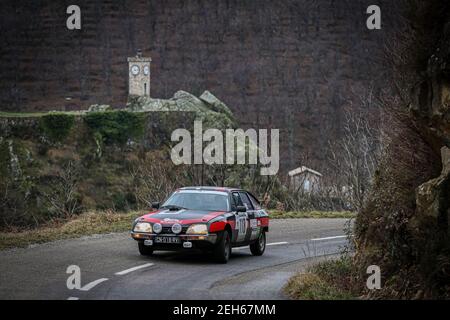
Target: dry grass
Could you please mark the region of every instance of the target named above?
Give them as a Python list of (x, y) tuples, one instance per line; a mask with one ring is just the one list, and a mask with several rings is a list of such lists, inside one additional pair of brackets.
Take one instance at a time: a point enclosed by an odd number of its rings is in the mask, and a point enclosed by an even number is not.
[(55, 222), (46, 226), (37, 229), (5, 232), (0, 232), (0, 250), (18, 247), (25, 247), (32, 244), (43, 243), (57, 240), (75, 238), (88, 235), (118, 232), (124, 232), (129, 230), (134, 219), (143, 214), (143, 212), (115, 213), (113, 212), (92, 212), (80, 215), (66, 222)]
[(355, 299), (359, 295), (352, 286), (351, 275), (351, 257), (345, 256), (339, 259), (321, 262), (311, 267), (304, 273), (300, 273), (292, 277), (284, 288), (284, 292), (293, 299), (304, 300), (344, 300)]
[(346, 218), (348, 219), (356, 217), (356, 213), (348, 211), (303, 211), (287, 212), (275, 210), (269, 210), (270, 214), (269, 215), (271, 219), (278, 219), (301, 218)]
[(285, 291), (291, 298), (299, 300), (344, 300), (351, 299), (352, 297), (340, 291), (332, 285), (323, 280), (322, 278), (315, 274), (311, 273), (300, 273), (290, 279), (286, 287), (285, 286)]
[[(68, 221), (55, 221), (36, 229), (24, 230), (17, 229), (6, 232), (0, 232), (0, 250), (18, 247), (25, 247), (32, 244), (43, 243), (57, 240), (75, 238), (88, 235), (118, 232), (124, 232), (130, 230), (131, 224), (133, 220), (145, 212), (134, 212), (125, 213), (105, 212), (92, 212), (79, 215)], [(277, 219), (302, 218), (350, 218), (354, 217), (354, 213), (348, 212), (321, 212), (317, 211), (303, 212), (292, 212), (270, 211), (270, 219)]]

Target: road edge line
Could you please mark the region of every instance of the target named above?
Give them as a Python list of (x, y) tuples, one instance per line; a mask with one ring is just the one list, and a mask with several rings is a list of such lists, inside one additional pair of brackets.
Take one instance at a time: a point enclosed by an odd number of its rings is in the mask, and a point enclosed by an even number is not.
[(154, 263), (148, 263), (141, 265), (137, 266), (127, 269), (120, 271), (115, 273), (115, 275), (124, 275), (132, 272), (138, 270), (152, 266), (154, 266)]
[(99, 284), (110, 279), (106, 278), (101, 278), (96, 280), (95, 280), (87, 284), (79, 289), (81, 291), (88, 291), (90, 290)]

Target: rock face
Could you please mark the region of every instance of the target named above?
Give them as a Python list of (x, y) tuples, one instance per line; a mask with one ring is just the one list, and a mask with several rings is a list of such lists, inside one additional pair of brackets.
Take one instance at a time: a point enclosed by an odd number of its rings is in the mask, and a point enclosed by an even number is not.
[(125, 107), (128, 91), (128, 70), (127, 57), (134, 56), (140, 47), (144, 56), (152, 56), (152, 97), (165, 99), (178, 90), (185, 90), (199, 96), (206, 88), (229, 105), (243, 128), (281, 128), (281, 166), (289, 169), (298, 166), (299, 157), (306, 155), (316, 163), (324, 159), (323, 150), (327, 145), (328, 139), (339, 136), (343, 107), (359, 106), (359, 95), (364, 95), (364, 87), (384, 85), (385, 76), (381, 61), (384, 35), (393, 29), (392, 17), (396, 17), (395, 1), (386, 0), (376, 1), (383, 11), (382, 30), (370, 31), (366, 28), (366, 8), (374, 2), (367, 0), (316, 1), (312, 0), (256, 0), (252, 1), (226, 0), (199, 1), (195, 0), (166, 0), (78, 1), (82, 16), (82, 30), (69, 31), (66, 27), (66, 9), (70, 2), (45, 0), (39, 1), (5, 0), (0, 15), (0, 70), (2, 77), (0, 84), (0, 105), (3, 111), (61, 110), (86, 109), (93, 104), (108, 104), (116, 108)]
[(429, 58), (425, 78), (422, 82), (414, 88), (413, 97), (413, 102), (410, 107), (411, 111), (421, 122), (425, 130), (427, 131), (433, 145), (439, 147), (443, 145), (450, 147), (450, 21), (445, 26), (440, 40), (434, 52)]
[(112, 108), (108, 105), (103, 105), (93, 104), (95, 105), (91, 105), (88, 109), (88, 112), (97, 112), (110, 110)]
[(415, 96), (410, 109), (421, 124), (430, 144), (436, 148), (441, 148), (442, 170), (440, 176), (424, 183), (418, 187), (416, 193), (417, 213), (411, 221), (412, 230), (416, 233), (421, 233), (423, 224), (431, 224), (436, 226), (437, 230), (449, 235), (450, 231), (450, 119), (450, 17), (448, 17), (436, 49), (429, 59), (426, 76), (422, 83), (415, 88)]
[(207, 127), (223, 128), (231, 128), (236, 126), (234, 116), (228, 107), (211, 93), (206, 90), (199, 98), (185, 91), (178, 91), (169, 99), (157, 99), (146, 97), (130, 96), (127, 105), (127, 110), (138, 112), (152, 112), (169, 111), (194, 112), (197, 120), (202, 120)]
[(370, 197), (359, 214), (355, 226), (355, 239), (357, 250), (355, 261), (360, 280), (366, 279), (366, 266), (373, 264), (379, 265), (384, 276), (382, 290), (366, 290), (367, 296), (410, 299), (415, 298), (450, 298), (450, 292), (450, 129), (450, 3), (437, 0), (431, 0), (411, 7), (414, 14), (405, 17), (413, 27), (397, 37), (399, 47), (392, 50), (405, 53), (400, 60), (390, 57), (401, 66), (397, 75), (405, 81), (399, 81), (399, 86), (404, 93), (404, 101), (409, 101), (409, 111), (403, 102), (397, 105), (393, 102), (384, 130), (383, 155), (375, 177)]
[(416, 197), (417, 213), (411, 221), (410, 227), (414, 233), (422, 233), (422, 229), (424, 225), (433, 225), (440, 231), (448, 234), (450, 226), (450, 152), (450, 148), (442, 147), (442, 171), (440, 176), (421, 185), (417, 188)]
[(434, 282), (434, 287), (427, 288), (424, 298), (435, 296), (438, 291), (443, 296), (448, 298), (450, 294), (450, 168), (450, 40), (450, 16), (447, 16), (449, 22), (446, 26), (442, 38), (436, 51), (429, 60), (426, 78), (417, 91), (415, 104), (412, 108), (430, 145), (435, 149), (440, 147), (442, 169), (440, 175), (420, 185), (416, 190), (416, 207), (415, 214), (407, 224), (413, 240), (427, 243), (418, 246), (418, 257), (426, 264), (431, 264), (424, 269), (435, 270), (432, 274), (428, 275)]

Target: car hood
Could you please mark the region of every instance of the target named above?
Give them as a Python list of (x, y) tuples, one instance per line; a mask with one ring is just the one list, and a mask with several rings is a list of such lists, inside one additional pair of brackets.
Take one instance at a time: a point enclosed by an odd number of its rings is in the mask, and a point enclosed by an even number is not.
[(183, 224), (200, 223), (204, 223), (224, 213), (220, 211), (212, 211), (192, 210), (184, 209), (176, 211), (167, 209), (163, 209), (145, 215), (141, 217), (141, 219), (152, 223), (158, 222), (164, 224), (171, 224), (178, 223)]

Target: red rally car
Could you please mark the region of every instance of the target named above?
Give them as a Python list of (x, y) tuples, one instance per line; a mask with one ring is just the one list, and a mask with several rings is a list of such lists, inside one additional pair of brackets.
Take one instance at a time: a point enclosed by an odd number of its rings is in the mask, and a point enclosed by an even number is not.
[(266, 244), (266, 232), (268, 232), (269, 222), (268, 214), (261, 206), (258, 200), (250, 193), (241, 189), (210, 187), (185, 187), (177, 190), (161, 205), (153, 202), (153, 208), (158, 209), (135, 220), (132, 226), (131, 236), (138, 242), (139, 252), (143, 255), (151, 255), (156, 250), (170, 250), (199, 249), (205, 252), (211, 252), (218, 262), (226, 263), (231, 255), (232, 247), (249, 246), (253, 255), (259, 256), (264, 253)]

